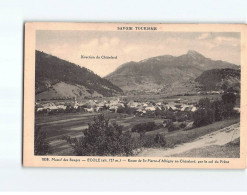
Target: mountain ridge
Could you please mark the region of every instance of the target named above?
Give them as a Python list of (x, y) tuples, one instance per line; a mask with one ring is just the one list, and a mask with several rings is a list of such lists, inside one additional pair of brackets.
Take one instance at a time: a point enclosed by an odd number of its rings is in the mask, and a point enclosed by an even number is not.
[(202, 90), (206, 91), (213, 90), (218, 90), (231, 91), (239, 93), (240, 91), (240, 76), (241, 78), (240, 70), (228, 69), (211, 69), (213, 70), (208, 70), (203, 72), (200, 76), (195, 79), (196, 82), (200, 83)]
[(43, 52), (36, 50), (35, 55), (35, 89), (36, 99), (48, 99), (71, 98), (76, 97), (78, 98), (93, 97), (113, 96), (124, 93), (121, 89), (113, 84), (109, 81), (103, 78), (102, 78), (86, 68), (67, 61)]
[[(231, 63), (219, 60), (212, 60), (193, 50), (189, 50), (187, 53), (179, 56), (174, 56), (168, 55), (158, 56), (149, 58), (136, 62), (131, 61), (120, 66), (115, 71), (104, 77), (109, 80), (114, 84), (120, 87), (123, 91), (128, 93), (131, 92), (145, 91), (148, 92), (156, 91), (165, 92), (171, 92), (173, 87), (175, 90), (179, 90), (189, 88), (189, 85), (196, 85), (195, 79), (201, 75), (204, 71), (212, 69), (221, 69), (225, 68), (236, 69), (236, 70), (240, 68), (239, 66)], [(181, 90), (186, 93), (192, 91), (197, 91), (194, 86), (190, 89), (186, 90)]]

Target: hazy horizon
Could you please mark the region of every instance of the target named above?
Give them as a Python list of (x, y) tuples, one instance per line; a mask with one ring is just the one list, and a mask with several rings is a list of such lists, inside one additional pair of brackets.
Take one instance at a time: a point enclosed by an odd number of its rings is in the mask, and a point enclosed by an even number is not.
[[(240, 66), (240, 33), (226, 32), (173, 32), (131, 32), (127, 31), (123, 32), (107, 31), (46, 31), (36, 31), (36, 50), (42, 51), (49, 54), (87, 68), (102, 77), (106, 76), (115, 70), (121, 65), (130, 61), (140, 61), (152, 57), (167, 55), (179, 56), (185, 54), (190, 50), (194, 50), (203, 55), (214, 60), (223, 60)], [(117, 56), (119, 59), (81, 59), (81, 55), (88, 56)]]

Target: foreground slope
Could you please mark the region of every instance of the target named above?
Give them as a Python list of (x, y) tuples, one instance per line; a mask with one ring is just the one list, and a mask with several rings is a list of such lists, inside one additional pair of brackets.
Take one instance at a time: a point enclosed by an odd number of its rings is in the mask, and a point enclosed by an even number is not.
[[(213, 124), (196, 129), (201, 131), (202, 136), (197, 137), (196, 135), (200, 134), (194, 131), (190, 133), (189, 137), (195, 137), (195, 139), (187, 142), (180, 141), (181, 144), (177, 144), (176, 147), (170, 148), (151, 148), (145, 149), (137, 156), (148, 157), (173, 157), (177, 156), (182, 157), (205, 157), (224, 158), (235, 157), (233, 158), (239, 157), (240, 152), (239, 149), (239, 144), (236, 151), (234, 148), (234, 154), (232, 154), (232, 151), (228, 151), (222, 152), (217, 150), (224, 150), (224, 147), (231, 143), (235, 140), (239, 139), (240, 135), (240, 124), (239, 122), (229, 125), (223, 123), (229, 123), (237, 121), (235, 119), (231, 121), (223, 121)], [(205, 152), (209, 148), (207, 147), (212, 147), (216, 150), (212, 152), (214, 153), (209, 153)], [(186, 132), (177, 132), (178, 136), (181, 134), (186, 134)], [(218, 130), (217, 131), (217, 126), (226, 126)], [(166, 136), (168, 140), (171, 137)], [(188, 141), (192, 138), (187, 138)], [(182, 137), (186, 140), (185, 136)], [(205, 135), (203, 131), (205, 131)]]

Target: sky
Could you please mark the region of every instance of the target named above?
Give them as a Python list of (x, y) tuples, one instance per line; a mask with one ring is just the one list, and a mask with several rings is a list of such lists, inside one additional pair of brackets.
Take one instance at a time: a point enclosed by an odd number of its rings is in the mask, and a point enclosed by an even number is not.
[[(124, 63), (131, 61), (140, 61), (152, 57), (163, 55), (170, 55), (177, 56), (182, 55), (188, 52), (188, 50), (194, 50), (209, 58), (216, 60), (221, 60), (240, 65), (240, 33), (234, 32), (162, 32), (154, 31), (150, 32), (126, 31), (73, 31), (66, 30), (60, 31), (44, 30), (36, 31), (36, 50), (42, 51), (60, 58), (87, 68), (91, 70), (98, 75), (103, 77), (114, 71), (116, 68)], [(87, 56), (117, 56), (117, 59), (82, 59), (80, 55)]]

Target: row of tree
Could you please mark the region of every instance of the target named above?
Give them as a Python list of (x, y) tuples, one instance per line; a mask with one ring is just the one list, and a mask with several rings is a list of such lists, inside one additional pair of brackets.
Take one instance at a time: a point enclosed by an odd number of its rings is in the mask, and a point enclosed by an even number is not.
[(233, 115), (233, 109), (236, 103), (236, 96), (232, 93), (226, 93), (222, 95), (222, 99), (220, 100), (210, 101), (210, 99), (206, 98), (200, 99), (198, 105), (198, 109), (194, 114), (193, 116), (194, 124), (197, 128), (198, 127), (210, 124), (216, 121), (220, 121)]

